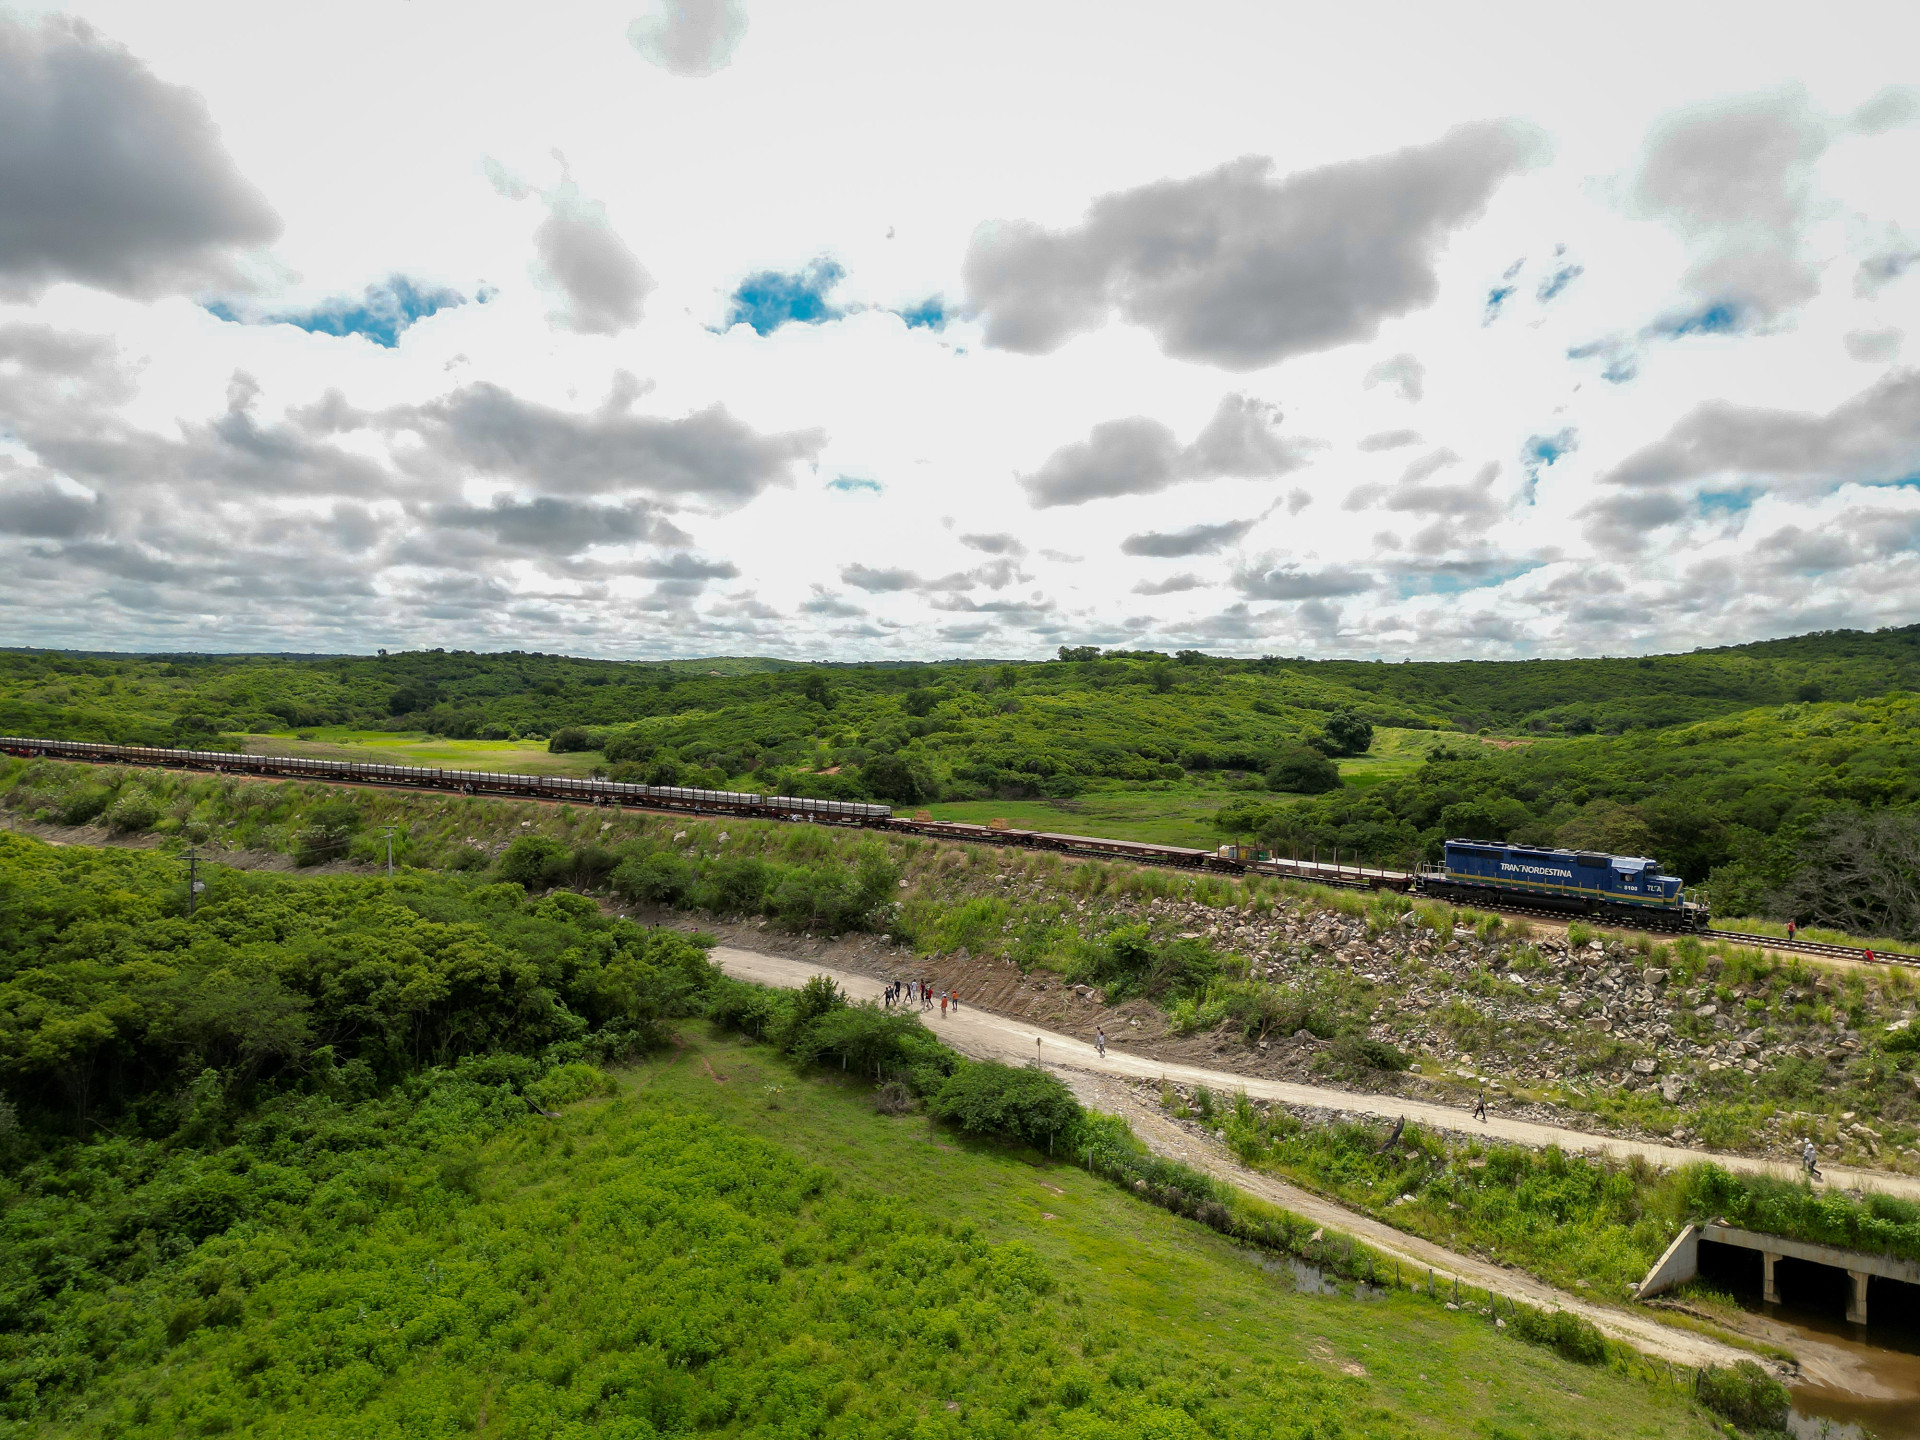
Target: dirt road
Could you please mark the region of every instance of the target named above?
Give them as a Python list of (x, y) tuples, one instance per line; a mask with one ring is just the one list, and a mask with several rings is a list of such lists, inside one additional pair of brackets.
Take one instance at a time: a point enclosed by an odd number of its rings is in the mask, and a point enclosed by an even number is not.
[[(928, 1023), (962, 1053), (1022, 1063), (1037, 1058), (1045, 1065), (1123, 1077), (1204, 1085), (1226, 1095), (1243, 1089), (1249, 1097), (1390, 1120), (1404, 1115), (1410, 1122), (1457, 1133), (1482, 1135), (1537, 1147), (1553, 1144), (1574, 1152), (1597, 1152), (1624, 1159), (1636, 1155), (1668, 1168), (1708, 1159), (1730, 1171), (1798, 1178), (1798, 1167), (1789, 1163), (1592, 1134), (1569, 1128), (1505, 1117), (1494, 1111), (1485, 1122), (1474, 1120), (1466, 1110), (1409, 1097), (1383, 1096), (1244, 1075), (1126, 1053), (1123, 1043), (1111, 1044), (1104, 1058), (1089, 1042), (963, 1005), (959, 1014), (942, 1019), (936, 1006)], [(885, 982), (814, 963), (721, 945), (713, 953), (729, 974), (766, 984), (792, 988), (816, 972), (829, 975), (856, 999), (879, 999)], [(1834, 1166), (1822, 1170), (1830, 1184), (1920, 1199), (1920, 1178)]]

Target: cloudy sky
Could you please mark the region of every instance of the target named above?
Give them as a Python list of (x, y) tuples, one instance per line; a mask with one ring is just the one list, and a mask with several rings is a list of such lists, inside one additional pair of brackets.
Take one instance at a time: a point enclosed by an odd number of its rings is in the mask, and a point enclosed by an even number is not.
[(1920, 619), (1920, 93), (1920, 12), (1910, 5), (1580, 7), (1236, 4), (812, 4), (797, 0), (637, 0), (618, 6), (0, 4), (0, 644), (132, 649), (353, 651), (430, 646), (648, 657), (729, 653), (839, 659), (1046, 655), (1063, 643), (1392, 658), (1642, 653)]

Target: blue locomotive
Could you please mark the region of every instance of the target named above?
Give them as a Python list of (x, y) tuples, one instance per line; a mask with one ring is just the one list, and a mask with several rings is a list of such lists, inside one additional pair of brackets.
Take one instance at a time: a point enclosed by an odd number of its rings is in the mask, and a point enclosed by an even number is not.
[(1664, 874), (1654, 859), (1468, 839), (1446, 840), (1442, 866), (1422, 866), (1418, 884), (1423, 892), (1465, 903), (1523, 902), (1541, 909), (1589, 915), (1642, 926), (1703, 932), (1709, 926), (1709, 908), (1688, 896), (1681, 879)]

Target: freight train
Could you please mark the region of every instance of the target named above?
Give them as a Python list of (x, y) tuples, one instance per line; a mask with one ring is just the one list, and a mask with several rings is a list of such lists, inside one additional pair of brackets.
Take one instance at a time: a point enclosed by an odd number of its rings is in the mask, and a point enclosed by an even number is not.
[(1648, 928), (1706, 931), (1710, 913), (1652, 860), (1466, 840), (1446, 841), (1443, 864), (1398, 870), (1341, 862), (1339, 855), (1284, 858), (1231, 845), (1208, 850), (896, 815), (884, 804), (545, 776), (0, 736), (0, 752), (18, 757), (199, 770), (220, 773), (547, 800), (726, 817), (863, 827), (922, 836), (1232, 874), (1260, 873), (1360, 889), (1390, 889), (1479, 905), (1581, 914)]

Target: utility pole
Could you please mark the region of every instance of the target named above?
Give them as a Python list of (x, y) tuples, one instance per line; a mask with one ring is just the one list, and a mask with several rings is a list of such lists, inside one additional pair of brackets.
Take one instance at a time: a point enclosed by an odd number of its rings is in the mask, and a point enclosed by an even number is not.
[(394, 872), (393, 845), (396, 826), (389, 825), (381, 827), (385, 833), (387, 857), (387, 879), (392, 880)]

